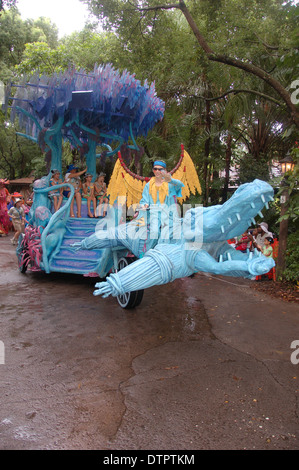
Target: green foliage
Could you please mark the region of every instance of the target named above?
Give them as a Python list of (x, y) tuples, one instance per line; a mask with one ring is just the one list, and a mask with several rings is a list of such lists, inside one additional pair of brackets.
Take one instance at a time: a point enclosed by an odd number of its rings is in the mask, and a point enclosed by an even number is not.
[(239, 165), (239, 174), (238, 183), (241, 184), (245, 183), (250, 182), (257, 178), (265, 181), (269, 181), (269, 168), (267, 164), (267, 158), (261, 158), (257, 160), (253, 155), (247, 154), (240, 160)]
[(15, 8), (17, 0), (0, 0), (0, 12), (9, 8)]
[(5, 121), (3, 113), (0, 112), (0, 178), (5, 177), (11, 179), (26, 177), (34, 170), (33, 158), (41, 158), (41, 152), (37, 144), (34, 143), (17, 135), (15, 127)]
[(87, 72), (94, 69), (95, 64), (103, 64), (109, 62), (117, 62), (117, 57), (119, 57), (119, 45), (114, 34), (96, 33), (86, 27), (82, 32), (75, 32), (70, 35), (65, 37), (54, 47), (47, 41), (33, 41), (35, 42), (26, 43), (21, 62), (14, 67), (18, 75), (23, 74), (28, 74), (36, 72), (47, 74), (59, 73), (65, 71), (68, 67), (72, 66), (78, 69), (83, 69)]
[[(1, 13), (0, 19), (0, 61), (6, 64), (7, 67), (12, 68), (21, 61), (26, 42), (30, 42), (30, 29), (26, 23), (22, 21), (20, 16), (16, 10), (12, 9)], [(0, 70), (0, 79), (4, 79)]]
[(95, 64), (104, 64), (110, 62), (117, 64), (121, 55), (120, 45), (114, 33), (94, 32), (91, 27), (86, 26), (81, 32), (75, 32), (68, 36), (64, 37), (61, 41), (61, 45), (68, 51), (69, 61), (77, 68), (82, 68), (87, 72), (94, 69)]
[(45, 42), (36, 42), (32, 43), (26, 43), (22, 60), (19, 64), (15, 66), (15, 69), (18, 74), (29, 74), (38, 71), (42, 73), (50, 75), (54, 73), (58, 73), (67, 69), (71, 61), (67, 48), (63, 45), (59, 45), (57, 48), (53, 49)]
[[(290, 223), (295, 227), (299, 228), (299, 193), (298, 189), (299, 173), (299, 148), (295, 147), (291, 153), (294, 163), (294, 167), (293, 171), (288, 172), (279, 180), (280, 188), (277, 194), (278, 198), (287, 187), (289, 197), (288, 208), (285, 215), (279, 218), (279, 222), (283, 219), (289, 219)], [(284, 184), (281, 183), (283, 179)]]
[(289, 195), (290, 197), (289, 202), (289, 206), (287, 214), (289, 215), (290, 220), (298, 224), (299, 224), (299, 193), (298, 189), (299, 173), (299, 149), (297, 146), (292, 153), (293, 160), (295, 164), (292, 172), (288, 175)]
[(15, 74), (14, 67), (19, 65), (22, 61), (23, 54), (27, 44), (38, 42), (46, 43), (52, 48), (57, 47), (58, 41), (58, 28), (46, 18), (40, 18), (37, 20), (29, 20), (23, 21), (17, 9), (13, 8), (2, 13), (0, 17), (0, 63), (5, 64), (4, 70), (0, 69), (0, 80), (6, 82)]
[(31, 171), (33, 172), (34, 172), (34, 176), (36, 179), (40, 178), (44, 176), (48, 173), (44, 155), (41, 155), (37, 156), (33, 156), (30, 161), (30, 165), (32, 169), (29, 173), (28, 171), (27, 175), (31, 174)]
[(27, 24), (32, 27), (32, 37), (31, 42), (45, 42), (52, 48), (58, 47), (58, 29), (56, 25), (51, 22), (49, 18), (42, 17), (35, 20), (27, 20)]
[(299, 231), (297, 230), (296, 232), (289, 235), (287, 243), (286, 262), (286, 268), (283, 274), (283, 277), (285, 280), (297, 283), (299, 282)]

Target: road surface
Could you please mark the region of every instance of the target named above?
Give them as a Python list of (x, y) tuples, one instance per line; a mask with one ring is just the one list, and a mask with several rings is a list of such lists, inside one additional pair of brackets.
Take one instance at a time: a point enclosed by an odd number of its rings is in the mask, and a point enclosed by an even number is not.
[(0, 290), (1, 294), (0, 341), (3, 353), (0, 368), (0, 449), (21, 450), (111, 450), (155, 450), (282, 449), (298, 449), (298, 399), (299, 365), (291, 362), (291, 343), (299, 338), (299, 322), (298, 305), (270, 298), (251, 288), (252, 281), (199, 274), (167, 285), (148, 289), (140, 306), (131, 311), (122, 310), (113, 298), (104, 299), (93, 296), (95, 279), (63, 274), (28, 273), (24, 275), (18, 272), (14, 250), (8, 238), (0, 238)]

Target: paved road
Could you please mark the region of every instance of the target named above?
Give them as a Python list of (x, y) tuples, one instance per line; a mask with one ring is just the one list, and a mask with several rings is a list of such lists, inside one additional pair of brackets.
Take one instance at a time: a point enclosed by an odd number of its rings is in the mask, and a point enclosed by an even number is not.
[(291, 342), (299, 339), (299, 319), (298, 304), (286, 303), (251, 289), (251, 281), (197, 274), (192, 278), (178, 280), (169, 285), (148, 289), (140, 306), (132, 311), (123, 311), (114, 299), (102, 299), (92, 295), (95, 280), (78, 276), (37, 273), (22, 274), (18, 272), (13, 248), (7, 238), (0, 240), (0, 291), (1, 295), (0, 338), (5, 347), (5, 363), (0, 365), (0, 449), (52, 450), (57, 449), (179, 450), (226, 449), (299, 449), (298, 436), (299, 419), (298, 400), (299, 365), (291, 363)]

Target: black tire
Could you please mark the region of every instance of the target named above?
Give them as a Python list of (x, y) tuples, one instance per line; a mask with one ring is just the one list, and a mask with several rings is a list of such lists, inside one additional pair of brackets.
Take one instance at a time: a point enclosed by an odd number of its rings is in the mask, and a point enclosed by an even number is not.
[(27, 270), (28, 266), (26, 262), (26, 260), (24, 260), (24, 262), (21, 266), (19, 263), (19, 269), (22, 274), (25, 274)]
[[(139, 290), (137, 291), (129, 292), (124, 294), (124, 295), (117, 296), (117, 299), (120, 306), (124, 309), (132, 309), (136, 307), (141, 303), (143, 296), (144, 290)], [(118, 270), (120, 270), (132, 263), (137, 258), (131, 257), (123, 257), (119, 259), (118, 264)]]
[(24, 254), (23, 240), (24, 236), (22, 233), (19, 238), (18, 244), (16, 252), (17, 254), (19, 271), (23, 274), (25, 274), (27, 270), (29, 262), (29, 255), (28, 255), (23, 258)]

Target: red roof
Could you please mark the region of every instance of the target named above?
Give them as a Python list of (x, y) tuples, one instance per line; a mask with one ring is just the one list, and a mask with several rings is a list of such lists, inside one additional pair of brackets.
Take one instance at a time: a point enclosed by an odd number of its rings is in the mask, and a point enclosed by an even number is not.
[(34, 177), (26, 177), (28, 178), (23, 178), (12, 180), (9, 181), (9, 184), (12, 185), (28, 185), (32, 184), (35, 179)]

